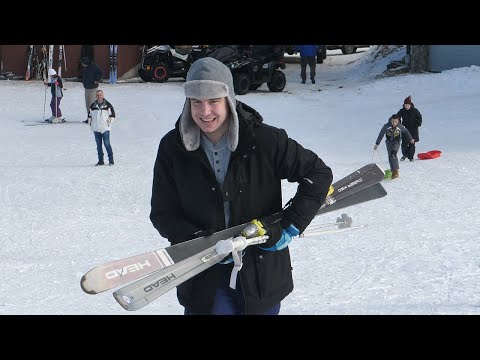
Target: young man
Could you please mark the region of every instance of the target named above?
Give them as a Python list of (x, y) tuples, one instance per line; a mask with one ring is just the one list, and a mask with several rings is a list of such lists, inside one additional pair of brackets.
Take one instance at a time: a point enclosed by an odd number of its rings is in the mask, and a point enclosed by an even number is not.
[[(96, 96), (96, 91), (99, 85), (103, 78), (103, 72), (97, 64), (91, 62), (88, 57), (81, 57), (82, 73), (82, 81), (85, 91), (85, 104), (88, 117), (90, 107), (95, 100)], [(88, 124), (88, 118), (83, 122)]]
[(109, 166), (114, 165), (113, 151), (110, 142), (110, 134), (111, 126), (115, 118), (115, 112), (113, 106), (104, 98), (104, 94), (102, 90), (96, 90), (96, 100), (91, 105), (89, 110), (88, 121), (94, 134), (97, 148), (98, 160), (97, 166), (104, 165), (104, 155), (102, 145), (102, 141), (109, 157)]
[(411, 135), (414, 140), (413, 143), (404, 138), (401, 147), (402, 151), (402, 155), (401, 161), (404, 161), (407, 157), (412, 163), (416, 150), (415, 143), (419, 141), (419, 133), (418, 129), (422, 124), (422, 115), (412, 102), (411, 96), (408, 96), (404, 101), (403, 107), (396, 113), (400, 118), (400, 123), (407, 128)]
[(174, 244), (273, 214), (282, 210), (281, 179), (299, 183), (296, 194), (283, 213), (282, 222), (265, 227), (269, 238), (267, 243), (246, 248), (243, 253), (243, 266), (238, 275), (235, 289), (228, 287), (233, 265), (231, 261), (223, 261), (178, 286), (177, 295), (179, 301), (185, 308), (185, 314), (279, 314), (281, 301), (293, 290), (293, 284), (288, 244), (292, 237), (302, 232), (309, 224), (324, 201), (333, 178), (331, 169), (315, 154), (288, 137), (285, 131), (262, 123), (262, 116), (254, 109), (235, 99), (231, 70), (217, 60), (209, 57), (197, 60), (189, 70), (184, 88), (186, 99), (182, 112), (173, 129), (163, 137), (160, 143), (154, 168), (150, 219), (160, 234)]
[(389, 121), (382, 127), (375, 143), (374, 150), (377, 150), (383, 136), (385, 136), (385, 140), (389, 161), (390, 166), (392, 173), (391, 179), (399, 178), (399, 165), (397, 155), (402, 137), (407, 141), (414, 144), (414, 140), (409, 132), (404, 126), (399, 123), (400, 121), (398, 114), (393, 114), (389, 119)]

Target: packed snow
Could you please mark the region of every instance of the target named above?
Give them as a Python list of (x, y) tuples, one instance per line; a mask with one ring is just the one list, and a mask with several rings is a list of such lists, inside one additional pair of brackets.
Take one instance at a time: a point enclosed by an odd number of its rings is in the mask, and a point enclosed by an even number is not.
[[(355, 230), (294, 239), (290, 245), (295, 289), (282, 303), (281, 314), (480, 314), (480, 224), (479, 178), (476, 173), (480, 157), (480, 121), (480, 67), (474, 66), (435, 73), (407, 74), (379, 77), (390, 61), (403, 59), (406, 47), (398, 48), (386, 57), (375, 57), (379, 47), (373, 46), (351, 55), (342, 55), (339, 50), (329, 51), (327, 59), (317, 66), (316, 84), (300, 84), (300, 64), (291, 62), (286, 67), (287, 85), (282, 93), (271, 93), (264, 84), (258, 90), (236, 98), (258, 109), (266, 123), (286, 129), (288, 135), (315, 152), (332, 168), (335, 181), (368, 163), (375, 162), (388, 170), (388, 161), (384, 141), (374, 153), (373, 146), (382, 125), (402, 107), (404, 98), (410, 95), (423, 116), (417, 153), (441, 149), (441, 158), (400, 163), (400, 178), (381, 182), (389, 193), (386, 197), (317, 217), (312, 224), (332, 223), (345, 212), (353, 219), (353, 225), (367, 225)], [(110, 291), (95, 295), (84, 294), (79, 285), (81, 276), (95, 266), (105, 262), (168, 246), (168, 241), (160, 236), (149, 220), (152, 173), (159, 141), (174, 125), (184, 105), (183, 79), (172, 79), (165, 83), (123, 82), (113, 85), (106, 83), (100, 86), (118, 114), (110, 136), (116, 165), (96, 167), (97, 157), (94, 136), (85, 121), (84, 90), (80, 82), (65, 81), (65, 96), (60, 106), (68, 123), (25, 127), (28, 122), (40, 121), (50, 116), (50, 94), (41, 81), (0, 81), (1, 132), (0, 137), (0, 314), (183, 314), (174, 289), (137, 312), (126, 312), (114, 299)], [(284, 203), (294, 195), (297, 185), (283, 182)]]

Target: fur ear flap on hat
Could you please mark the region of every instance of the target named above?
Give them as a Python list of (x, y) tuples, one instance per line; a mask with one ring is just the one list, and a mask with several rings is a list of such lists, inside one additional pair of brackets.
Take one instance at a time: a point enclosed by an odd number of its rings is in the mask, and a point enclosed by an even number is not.
[(406, 99), (405, 97), (404, 104), (410, 104), (410, 105), (412, 104), (411, 95), (409, 95)]

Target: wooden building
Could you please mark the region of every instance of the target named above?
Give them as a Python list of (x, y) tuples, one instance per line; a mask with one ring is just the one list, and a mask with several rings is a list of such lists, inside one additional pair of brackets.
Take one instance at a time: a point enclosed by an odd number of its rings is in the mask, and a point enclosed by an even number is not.
[[(28, 45), (0, 45), (0, 72), (10, 72), (17, 76), (25, 76), (27, 64), (27, 55)], [(141, 60), (142, 50), (143, 45), (118, 45), (117, 68), (117, 76), (119, 80), (132, 78), (138, 76), (137, 70)], [(66, 64), (63, 68), (62, 73), (62, 78), (75, 78), (79, 76), (81, 71), (80, 61), (82, 45), (64, 45)], [(94, 53), (94, 61), (103, 71), (106, 81), (109, 77), (109, 45), (93, 45)], [(53, 68), (58, 70), (58, 58), (59, 46), (54, 45)], [(42, 45), (35, 45), (41, 58), (40, 52)]]

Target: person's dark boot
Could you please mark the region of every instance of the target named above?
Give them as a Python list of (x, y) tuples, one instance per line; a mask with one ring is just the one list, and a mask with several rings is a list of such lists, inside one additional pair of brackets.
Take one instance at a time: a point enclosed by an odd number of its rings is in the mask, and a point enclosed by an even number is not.
[(104, 165), (104, 161), (103, 160), (99, 160), (95, 165), (96, 166)]

